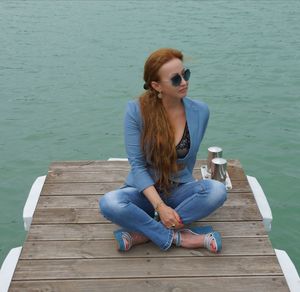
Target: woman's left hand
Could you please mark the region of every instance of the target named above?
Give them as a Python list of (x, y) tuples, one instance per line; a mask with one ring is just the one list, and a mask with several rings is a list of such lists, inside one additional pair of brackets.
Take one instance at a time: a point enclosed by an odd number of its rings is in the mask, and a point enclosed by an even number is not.
[(158, 211), (161, 221), (167, 228), (174, 229), (178, 229), (183, 227), (185, 225), (183, 225), (180, 217), (176, 211), (170, 207), (164, 204), (162, 205), (161, 205)]

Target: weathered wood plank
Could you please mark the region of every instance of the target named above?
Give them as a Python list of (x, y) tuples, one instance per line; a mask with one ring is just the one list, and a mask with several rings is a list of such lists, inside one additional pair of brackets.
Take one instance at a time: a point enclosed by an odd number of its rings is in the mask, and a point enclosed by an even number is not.
[[(69, 208), (98, 208), (98, 200), (104, 195), (95, 195), (88, 195), (66, 196), (62, 195), (58, 196), (41, 196), (37, 205), (37, 209), (54, 208), (64, 208), (68, 207)], [(227, 200), (224, 205), (227, 206), (236, 206), (255, 205), (256, 203), (254, 197), (252, 193), (229, 193)]]
[[(49, 170), (51, 172), (55, 172), (59, 173), (64, 172), (101, 172), (109, 169), (109, 171), (114, 170), (126, 171), (128, 173), (130, 166), (128, 162), (124, 161), (102, 161), (81, 161), (59, 162), (54, 162), (50, 165)], [(245, 174), (243, 170), (242, 166), (238, 160), (233, 159), (229, 159), (227, 167), (228, 168), (228, 172), (232, 180), (245, 180)], [(202, 165), (206, 165), (207, 164), (206, 160), (202, 159), (203, 160), (197, 160), (195, 166), (196, 174), (199, 178), (199, 171)]]
[(90, 195), (66, 196), (61, 195), (61, 196), (41, 196), (37, 205), (37, 209), (61, 208), (66, 208), (66, 206), (69, 208), (87, 208), (91, 209), (94, 208), (98, 209), (98, 205), (99, 199), (104, 195)]
[[(24, 244), (20, 259), (57, 259), (80, 258), (116, 258), (120, 257), (120, 253), (116, 251), (116, 244), (114, 240), (85, 240), (81, 241), (28, 241)], [(136, 246), (122, 256), (127, 257), (159, 257), (163, 258), (168, 257), (183, 257), (206, 256), (228, 256), (259, 255), (274, 255), (274, 251), (271, 246), (269, 239), (266, 236), (261, 238), (224, 238), (222, 242), (223, 247), (221, 254), (213, 254), (203, 248), (197, 249), (171, 248), (167, 252), (163, 252), (151, 242)]]
[[(89, 240), (112, 239), (112, 232), (119, 227), (113, 224), (54, 224), (52, 225), (31, 225), (29, 235), (28, 233), (27, 241), (42, 240)], [(268, 236), (261, 221), (246, 221), (244, 222), (204, 222), (193, 225), (200, 225), (198, 226), (210, 225), (221, 233), (223, 238), (228, 237), (266, 237)]]
[[(58, 169), (65, 171), (87, 171), (96, 170), (94, 171), (100, 170), (104, 168), (113, 169), (126, 168), (130, 168), (129, 161), (119, 161), (97, 160), (85, 160), (75, 161), (71, 161), (55, 161), (50, 164), (49, 170), (53, 170)], [(243, 168), (239, 160), (235, 159), (227, 159), (228, 165), (234, 167), (239, 168)], [(195, 164), (195, 168), (199, 170), (202, 165), (207, 165), (207, 159), (197, 159)]]
[[(96, 171), (66, 171), (59, 169), (55, 169), (49, 171), (47, 176), (46, 183), (79, 182), (124, 182), (128, 174), (128, 169), (110, 169), (109, 171), (106, 169), (100, 169)], [(242, 168), (232, 167), (228, 166), (228, 171), (231, 181), (237, 180), (241, 181), (242, 180), (247, 180), (247, 179)], [(193, 176), (197, 179), (202, 179), (202, 177), (200, 169), (194, 169)]]
[(121, 187), (124, 185), (122, 182), (112, 182), (108, 183), (47, 183), (45, 184), (41, 193), (41, 196), (46, 196), (71, 195), (84, 195), (103, 194)]
[(87, 171), (83, 172), (68, 172), (57, 170), (49, 171), (46, 179), (45, 183), (84, 183), (82, 182), (88, 183), (92, 182), (93, 183), (113, 182), (123, 184), (128, 174), (128, 170), (100, 170), (96, 172)]
[[(89, 209), (67, 208), (69, 209), (62, 208), (40, 209), (36, 209), (33, 220), (32, 219), (32, 224), (50, 224), (89, 223), (104, 223), (107, 221), (95, 206), (93, 209)], [(253, 221), (258, 220), (263, 220), (257, 208), (254, 204), (247, 206), (238, 205), (234, 206), (224, 206), (220, 208), (205, 218), (201, 219), (201, 221), (234, 221), (249, 220)]]
[[(49, 169), (50, 170), (70, 171), (74, 172), (75, 171), (100, 171), (104, 169), (125, 169), (129, 170), (130, 169), (130, 165), (128, 161), (118, 161), (96, 160), (88, 160), (86, 161), (57, 161), (50, 164)], [(197, 160), (195, 166), (196, 169), (200, 169), (201, 165), (202, 165), (206, 164), (206, 160), (202, 159), (203, 160)], [(241, 167), (239, 161), (235, 160), (230, 160), (230, 164), (235, 164), (239, 167)]]
[(61, 291), (84, 292), (99, 292), (100, 290), (104, 292), (112, 292), (121, 291), (126, 292), (139, 290), (144, 292), (163, 291), (197, 292), (201, 291), (228, 292), (254, 292), (252, 291), (261, 292), (271, 291), (282, 292), (286, 292), (290, 291), (287, 287), (285, 279), (283, 276), (258, 276), (254, 277), (214, 277), (192, 278), (188, 277), (182, 278), (160, 278), (126, 279), (110, 279), (82, 280), (78, 279), (66, 280), (20, 281), (13, 281), (9, 291), (14, 292), (41, 291)]
[[(71, 183), (57, 183), (47, 183), (45, 184), (41, 193), (41, 196), (45, 196), (70, 195), (81, 195), (104, 194), (108, 192), (119, 188), (123, 186), (123, 182), (94, 183), (88, 182), (90, 183), (79, 183), (75, 182)], [(238, 193), (245, 192), (249, 193), (251, 190), (249, 185), (247, 181), (232, 181), (233, 189), (228, 192), (231, 193)]]
[(256, 275), (263, 276), (268, 275), (273, 276), (281, 276), (282, 272), (277, 260), (276, 256), (249, 256), (231, 257), (188, 257), (188, 265), (186, 258), (128, 258), (128, 257), (112, 259), (74, 259), (52, 260), (20, 260), (16, 268), (14, 276), (14, 280), (25, 280), (29, 278), (33, 280), (52, 279), (60, 279), (87, 278), (91, 279), (100, 278), (114, 278), (165, 277), (183, 277), (216, 276), (243, 276)]
[(74, 171), (96, 171), (106, 169), (129, 169), (130, 167), (129, 162), (127, 161), (118, 161), (98, 160), (84, 160), (80, 161), (55, 161), (50, 164), (49, 169), (50, 170)]
[[(73, 172), (69, 171), (62, 171), (56, 169), (52, 171), (49, 171), (45, 182), (46, 184), (51, 183), (100, 183), (117, 182), (120, 184), (124, 183), (128, 174), (128, 170), (120, 169), (112, 169), (108, 170), (102, 169), (98, 171), (87, 171), (81, 172), (77, 171)], [(192, 173), (196, 179), (201, 179), (201, 170), (196, 170)]]
[[(82, 172), (76, 171), (72, 172), (70, 171), (66, 171), (55, 169), (50, 171), (49, 170), (45, 183), (58, 183), (77, 182), (75, 183), (82, 182), (87, 182), (85, 183), (92, 182), (96, 183), (105, 182), (119, 182), (124, 183), (129, 171), (125, 169), (111, 169), (108, 171), (104, 169), (97, 171), (86, 171)], [(228, 171), (231, 181), (237, 180), (239, 181), (243, 180), (247, 180), (245, 175), (242, 169), (237, 169), (232, 167), (232, 168), (228, 167)], [(200, 169), (194, 169), (193, 176), (197, 179), (202, 179), (202, 177)]]
[(229, 193), (240, 192), (250, 192), (252, 191), (248, 182), (249, 181), (244, 180), (240, 181), (236, 181), (235, 180), (231, 181), (232, 183), (232, 187), (233, 187), (229, 192)]

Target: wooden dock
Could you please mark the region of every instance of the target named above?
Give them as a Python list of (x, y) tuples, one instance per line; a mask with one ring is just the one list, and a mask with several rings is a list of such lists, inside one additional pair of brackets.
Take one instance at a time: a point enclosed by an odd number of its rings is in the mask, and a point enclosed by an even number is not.
[[(128, 161), (94, 161), (56, 162), (51, 164), (36, 210), (13, 277), (9, 291), (86, 291), (144, 291), (252, 291), (289, 291), (287, 284), (263, 225), (261, 216), (241, 165), (238, 160), (228, 160), (228, 170), (233, 187), (224, 206), (210, 216), (199, 222), (195, 225), (211, 225), (223, 235), (223, 250), (219, 255), (212, 254), (204, 249), (186, 249), (173, 247), (165, 253), (151, 243), (137, 246), (128, 252), (122, 253), (117, 251), (112, 232), (118, 227), (109, 222), (99, 213), (98, 202), (101, 195), (122, 185), (129, 169)], [(201, 179), (200, 166), (206, 162), (198, 160), (194, 173), (195, 178)]]

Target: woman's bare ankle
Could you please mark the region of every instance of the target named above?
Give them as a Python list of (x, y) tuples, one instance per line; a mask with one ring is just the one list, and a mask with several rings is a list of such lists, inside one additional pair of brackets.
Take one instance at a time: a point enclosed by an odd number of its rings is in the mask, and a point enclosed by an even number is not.
[(195, 248), (204, 247), (204, 241), (205, 235), (196, 235), (188, 231), (181, 231), (180, 234), (181, 240), (180, 244), (182, 247), (189, 248)]
[(135, 245), (136, 245), (148, 242), (150, 240), (147, 237), (140, 233), (136, 232), (129, 232), (130, 235), (132, 239), (132, 244)]

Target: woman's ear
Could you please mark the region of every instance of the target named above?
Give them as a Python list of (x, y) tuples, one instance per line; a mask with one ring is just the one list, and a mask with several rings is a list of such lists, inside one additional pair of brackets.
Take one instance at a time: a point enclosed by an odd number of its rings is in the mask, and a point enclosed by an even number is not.
[(159, 83), (155, 81), (151, 81), (151, 87), (158, 92), (161, 92), (161, 87)]

